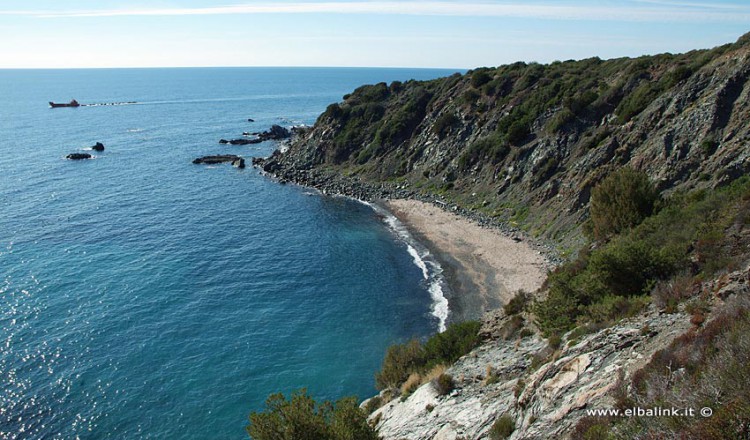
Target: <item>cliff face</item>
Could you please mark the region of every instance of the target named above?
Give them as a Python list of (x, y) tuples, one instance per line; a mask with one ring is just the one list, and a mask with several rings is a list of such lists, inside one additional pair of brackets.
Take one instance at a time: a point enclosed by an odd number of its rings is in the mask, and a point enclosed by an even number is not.
[(419, 195), (444, 201), (502, 222), (516, 224), (537, 236), (574, 246), (586, 215), (591, 188), (614, 168), (626, 165), (645, 171), (658, 182), (660, 191), (723, 185), (750, 170), (749, 125), (750, 36), (744, 36), (735, 44), (679, 55), (661, 55), (629, 59), (568, 61), (544, 65), (518, 63), (493, 69), (484, 68), (433, 81), (381, 84), (360, 87), (338, 104), (332, 104), (309, 131), (297, 138), (283, 154), (277, 153), (265, 161), (263, 168), (283, 178), (367, 198), (392, 195)]

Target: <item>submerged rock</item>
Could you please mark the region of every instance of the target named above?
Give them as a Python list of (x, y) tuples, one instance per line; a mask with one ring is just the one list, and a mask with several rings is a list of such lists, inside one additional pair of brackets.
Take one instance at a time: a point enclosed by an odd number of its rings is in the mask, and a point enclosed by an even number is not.
[(93, 155), (86, 153), (73, 153), (66, 156), (66, 159), (71, 160), (78, 160), (91, 159)]

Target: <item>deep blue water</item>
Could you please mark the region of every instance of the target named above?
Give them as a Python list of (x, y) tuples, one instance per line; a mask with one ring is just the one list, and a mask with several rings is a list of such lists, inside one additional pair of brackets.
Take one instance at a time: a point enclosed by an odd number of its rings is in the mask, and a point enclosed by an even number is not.
[[(0, 438), (63, 438), (242, 439), (249, 411), (262, 409), (266, 395), (307, 387), (316, 398), (331, 399), (354, 393), (364, 398), (374, 392), (373, 376), (389, 343), (434, 332), (439, 323), (430, 313), (431, 298), (420, 268), (415, 265), (405, 243), (369, 207), (347, 199), (324, 197), (302, 187), (276, 184), (253, 169), (192, 165), (191, 159), (207, 154), (234, 153), (247, 157), (268, 155), (276, 146), (270, 142), (255, 146), (219, 146), (218, 139), (239, 137), (243, 131), (265, 130), (272, 124), (311, 124), (327, 105), (362, 84), (383, 81), (436, 78), (453, 72), (436, 70), (227, 68), (221, 69), (25, 70), (0, 71), (0, 372)], [(69, 101), (72, 97), (83, 103), (138, 101), (135, 105), (48, 109), (47, 101)], [(84, 150), (100, 140), (107, 148), (92, 161), (65, 161), (65, 154)]]

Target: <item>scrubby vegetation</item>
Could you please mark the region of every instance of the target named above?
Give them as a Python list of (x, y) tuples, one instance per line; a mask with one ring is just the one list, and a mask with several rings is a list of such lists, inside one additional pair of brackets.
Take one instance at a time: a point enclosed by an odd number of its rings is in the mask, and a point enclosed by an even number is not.
[(495, 421), (491, 428), (489, 432), (489, 436), (491, 440), (503, 440), (511, 436), (515, 429), (515, 423), (512, 418), (508, 415), (503, 415)]
[(478, 345), (479, 341), (478, 331), (481, 325), (475, 321), (469, 321), (450, 325), (445, 332), (434, 335), (423, 344), (414, 339), (403, 344), (397, 344), (389, 347), (386, 353), (381, 370), (376, 375), (376, 385), (380, 390), (391, 387), (400, 387), (411, 375), (423, 376), (436, 366), (443, 365), (449, 365)]
[[(576, 260), (566, 263), (550, 274), (546, 282), (548, 297), (534, 304), (533, 309), (540, 327), (546, 335), (563, 332), (582, 324), (611, 322), (638, 312), (650, 301), (650, 293), (663, 305), (683, 299), (670, 292), (669, 283), (689, 284), (694, 280), (712, 276), (716, 271), (730, 267), (732, 262), (746, 256), (744, 249), (737, 249), (727, 230), (746, 225), (750, 214), (750, 178), (744, 177), (725, 188), (714, 190), (700, 190), (674, 195), (664, 202), (664, 207), (631, 228), (615, 227), (620, 233), (611, 237), (610, 241), (592, 250), (584, 249)], [(604, 218), (631, 218), (627, 215), (608, 214), (623, 211), (623, 205), (613, 203), (600, 205), (610, 213), (601, 213)], [(606, 184), (601, 191), (616, 191), (619, 186)], [(633, 224), (629, 221), (621, 225)]]
[(365, 412), (359, 408), (357, 399), (352, 397), (342, 399), (334, 403), (326, 401), (318, 404), (304, 389), (293, 394), (288, 400), (281, 394), (271, 395), (266, 402), (266, 411), (250, 414), (250, 424), (247, 428), (248, 434), (255, 440), (375, 440), (379, 439), (375, 431), (367, 422)]
[(659, 198), (658, 191), (645, 173), (636, 171), (629, 167), (625, 167), (612, 173), (603, 180), (592, 192), (590, 204), (590, 213), (593, 237), (599, 240), (604, 240), (638, 224), (653, 213)]
[[(702, 329), (697, 328), (678, 338), (669, 346), (655, 354), (647, 366), (635, 374), (629, 384), (618, 387), (616, 407), (622, 410), (634, 407), (648, 408), (657, 407), (694, 408), (694, 417), (623, 418), (589, 417), (580, 421), (575, 429), (578, 438), (630, 439), (635, 437), (646, 438), (746, 439), (750, 434), (750, 390), (747, 385), (750, 374), (750, 303), (746, 297), (730, 303), (711, 321)], [(699, 414), (699, 409), (708, 407), (714, 411), (711, 417)]]

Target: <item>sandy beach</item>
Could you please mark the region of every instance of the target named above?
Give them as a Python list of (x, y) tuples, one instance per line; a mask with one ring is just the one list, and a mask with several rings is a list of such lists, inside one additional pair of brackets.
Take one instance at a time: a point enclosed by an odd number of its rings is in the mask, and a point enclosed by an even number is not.
[(384, 206), (396, 216), (418, 240), (428, 247), (442, 265), (451, 290), (449, 299), (452, 321), (479, 318), (485, 311), (500, 307), (504, 304), (520, 289), (531, 292), (540, 287), (546, 276), (549, 264), (542, 254), (524, 241), (517, 241), (496, 230), (482, 227), (465, 218), (445, 211), (431, 204), (414, 200), (399, 200), (384, 201)]

